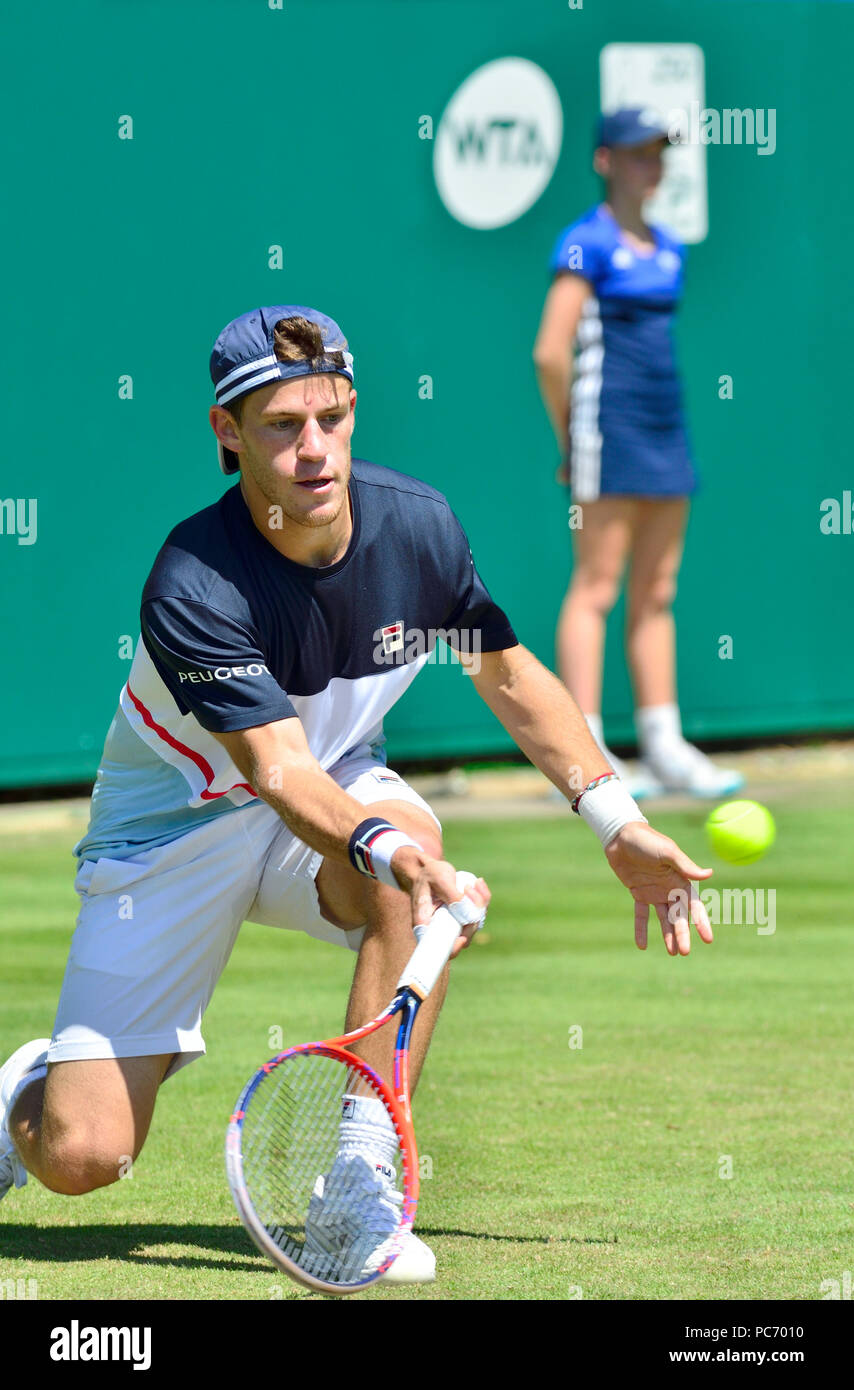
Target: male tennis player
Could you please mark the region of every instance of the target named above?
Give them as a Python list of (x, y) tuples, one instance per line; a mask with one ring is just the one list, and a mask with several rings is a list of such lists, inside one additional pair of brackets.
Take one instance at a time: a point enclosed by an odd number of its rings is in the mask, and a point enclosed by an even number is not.
[[(428, 921), (437, 905), (459, 899), (454, 868), (442, 858), (440, 825), (429, 807), (384, 761), (382, 721), (429, 657), (430, 634), (444, 630), (480, 694), (528, 757), (564, 792), (602, 840), (607, 860), (635, 898), (636, 943), (645, 947), (649, 905), (657, 909), (669, 954), (689, 952), (690, 921), (669, 909), (668, 895), (709, 874), (651, 827), (611, 772), (566, 689), (522, 646), (474, 568), (466, 536), (444, 497), (420, 480), (350, 457), (355, 405), (352, 356), (337, 324), (309, 307), (279, 306), (246, 313), (222, 330), (210, 358), (217, 403), (209, 412), (223, 470), (241, 477), (217, 502), (176, 526), (158, 555), (142, 595), (140, 644), (107, 739), (92, 799), (91, 824), (76, 849), (81, 907), (51, 1037), (23, 1045), (0, 1072), (0, 1195), (31, 1173), (56, 1193), (80, 1194), (117, 1181), (123, 1159), (142, 1150), (161, 1082), (204, 1053), (201, 1020), (244, 919), (300, 931), (358, 952), (346, 1019), (348, 1030), (371, 1017), (389, 1000), (412, 945), (412, 925)], [(376, 1174), (357, 1195), (359, 1213), (380, 1242), (399, 1220), (391, 1131), (380, 1102), (362, 1097), (344, 1109), (339, 1157)], [(432, 1279), (433, 1253), (413, 1235), (389, 1273), (398, 1283)], [(421, 1009), (412, 1045), (413, 1085), (443, 996), (444, 983)], [(392, 1039), (383, 1032), (361, 1045), (361, 1055), (383, 1075), (390, 1076)], [(352, 1220), (338, 1233), (320, 1219), (317, 1242), (346, 1241)], [(699, 902), (692, 915), (703, 941), (712, 936)], [(480, 879), (468, 894), (485, 909), (490, 891)], [(455, 950), (467, 945), (474, 928), (464, 929)]]

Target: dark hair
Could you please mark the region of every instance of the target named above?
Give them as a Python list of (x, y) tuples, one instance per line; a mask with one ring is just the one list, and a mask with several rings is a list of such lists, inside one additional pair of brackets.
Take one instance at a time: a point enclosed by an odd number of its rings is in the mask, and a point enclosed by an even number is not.
[[(306, 361), (312, 364), (324, 359), (338, 368), (346, 365), (342, 351), (325, 351), (320, 326), (300, 315), (278, 321), (274, 330), (274, 352), (277, 359), (287, 363)], [(226, 407), (236, 422), (240, 423), (244, 397), (238, 397)]]

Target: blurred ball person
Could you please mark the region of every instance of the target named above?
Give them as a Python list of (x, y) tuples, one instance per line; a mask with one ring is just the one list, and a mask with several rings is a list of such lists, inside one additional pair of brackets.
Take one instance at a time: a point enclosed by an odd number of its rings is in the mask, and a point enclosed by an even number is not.
[[(572, 505), (581, 504), (580, 526), (572, 530), (574, 561), (570, 586), (562, 606), (557, 637), (558, 671), (586, 715), (591, 731), (613, 767), (629, 782), (635, 797), (673, 790), (716, 799), (742, 786), (740, 773), (720, 769), (683, 737), (676, 691), (675, 628), (672, 610), (690, 498), (698, 485), (684, 420), (671, 328), (681, 291), (684, 248), (666, 228), (645, 223), (642, 207), (661, 181), (667, 133), (657, 112), (625, 108), (600, 119), (593, 167), (605, 182), (605, 199), (560, 233), (550, 264), (552, 276), (534, 352), (541, 393), (564, 457), (558, 480), (570, 486)], [(628, 564), (626, 650), (636, 701), (635, 717), (641, 760), (638, 776), (631, 779), (603, 743), (601, 695), (606, 619), (618, 597)]]

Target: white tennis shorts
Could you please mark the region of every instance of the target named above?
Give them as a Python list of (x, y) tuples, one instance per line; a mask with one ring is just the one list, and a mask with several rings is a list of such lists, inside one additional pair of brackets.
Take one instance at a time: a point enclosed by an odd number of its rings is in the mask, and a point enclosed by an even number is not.
[[(47, 1058), (48, 1062), (177, 1053), (167, 1077), (205, 1053), (200, 1023), (244, 920), (296, 931), (358, 951), (365, 929), (341, 930), (321, 916), (314, 880), (324, 857), (296, 837), (269, 805), (260, 801), (215, 819), (169, 843), (121, 860), (82, 861), (74, 883), (81, 901)], [(439, 824), (429, 805), (395, 773), (369, 757), (354, 757), (337, 764), (329, 773), (343, 789), (364, 804), (399, 799), (422, 808)]]

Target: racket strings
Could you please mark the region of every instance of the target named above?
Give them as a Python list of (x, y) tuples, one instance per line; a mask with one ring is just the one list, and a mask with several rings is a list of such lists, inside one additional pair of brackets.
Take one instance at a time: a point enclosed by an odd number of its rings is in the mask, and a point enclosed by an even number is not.
[[(249, 1103), (243, 1123), (243, 1179), (257, 1218), (286, 1260), (308, 1274), (330, 1284), (357, 1283), (368, 1278), (398, 1245), (402, 1226), (402, 1196), (367, 1153), (342, 1152), (342, 1102), (353, 1091), (370, 1094), (386, 1103), (382, 1093), (340, 1059), (308, 1052), (292, 1054), (261, 1079)], [(400, 1165), (399, 1141), (395, 1155), (395, 1170)]]

